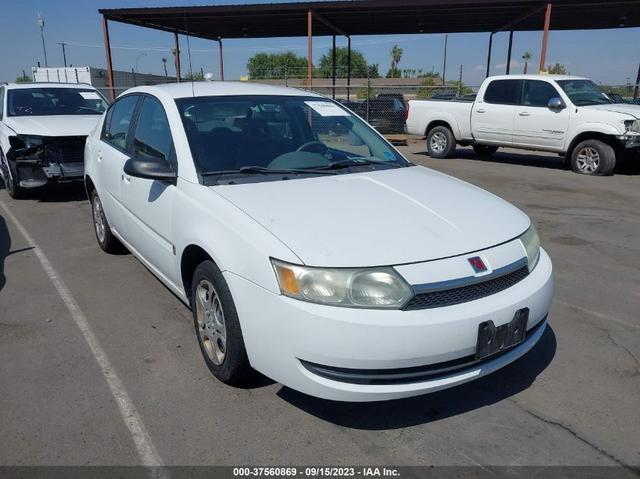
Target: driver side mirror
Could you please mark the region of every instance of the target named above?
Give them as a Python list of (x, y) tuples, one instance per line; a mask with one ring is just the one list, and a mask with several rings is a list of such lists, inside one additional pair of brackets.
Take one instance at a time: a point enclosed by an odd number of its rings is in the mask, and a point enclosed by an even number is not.
[(561, 110), (565, 108), (565, 105), (561, 98), (557, 97), (554, 97), (549, 100), (548, 104), (548, 108), (552, 110)]
[(172, 168), (166, 161), (159, 159), (150, 159), (130, 158), (125, 163), (123, 170), (125, 174), (135, 177), (160, 181), (169, 183), (175, 185), (177, 182), (177, 175)]

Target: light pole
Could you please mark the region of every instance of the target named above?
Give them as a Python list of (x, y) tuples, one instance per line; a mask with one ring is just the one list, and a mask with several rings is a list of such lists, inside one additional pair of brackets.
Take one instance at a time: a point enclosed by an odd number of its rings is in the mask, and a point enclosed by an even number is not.
[(135, 62), (135, 70), (137, 74), (139, 72), (138, 67), (138, 63), (139, 59), (143, 56), (145, 56), (148, 54), (145, 52), (143, 52), (136, 57)]
[(60, 45), (61, 45), (62, 49), (63, 56), (63, 60), (65, 68), (67, 67), (66, 51), (65, 49), (66, 43), (62, 42), (57, 43)]
[(48, 67), (48, 64), (46, 48), (44, 34), (44, 29), (45, 23), (41, 13), (39, 12), (38, 11), (37, 18), (37, 23), (40, 29), (44, 55), (45, 67)]

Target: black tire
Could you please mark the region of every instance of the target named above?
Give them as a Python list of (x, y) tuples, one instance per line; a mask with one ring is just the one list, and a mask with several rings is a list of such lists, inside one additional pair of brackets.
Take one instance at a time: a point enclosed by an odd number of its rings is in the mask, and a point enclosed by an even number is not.
[[(5, 186), (10, 197), (14, 199), (21, 199), (25, 198), (25, 189), (19, 186), (19, 181), (15, 177), (14, 172), (10, 171), (4, 171), (4, 180)], [(0, 159), (0, 167), (4, 168), (5, 163), (8, 170), (12, 167), (5, 161), (4, 154), (0, 151), (1, 158)]]
[[(193, 276), (191, 287), (191, 305), (196, 335), (200, 349), (206, 364), (213, 375), (222, 382), (229, 384), (239, 384), (251, 377), (253, 372), (247, 356), (238, 316), (232, 296), (224, 277), (213, 261), (205, 260), (197, 267)], [(198, 298), (200, 287), (207, 296), (203, 296), (202, 300)], [(221, 320), (219, 315), (212, 313), (218, 310), (217, 305), (222, 313)], [(206, 314), (205, 302), (209, 304), (209, 315)], [(212, 330), (224, 333), (224, 343), (221, 336)], [(219, 351), (223, 351), (223, 356), (218, 355)]]
[(499, 147), (495, 146), (487, 145), (475, 144), (477, 145), (473, 145), (473, 149), (476, 154), (480, 156), (490, 156), (497, 152)]
[(430, 130), (427, 136), (427, 151), (430, 157), (439, 159), (446, 158), (452, 155), (456, 147), (456, 141), (452, 131), (447, 126), (437, 126)]
[[(98, 194), (96, 190), (94, 190), (91, 195), (92, 216), (96, 238), (101, 249), (107, 253), (113, 254), (122, 252), (124, 248), (122, 244), (112, 233), (106, 217)], [(101, 223), (102, 228), (98, 227)]]
[(606, 176), (612, 174), (616, 165), (616, 153), (613, 147), (599, 140), (586, 140), (576, 145), (571, 154), (571, 167), (574, 172), (581, 174), (597, 176)]

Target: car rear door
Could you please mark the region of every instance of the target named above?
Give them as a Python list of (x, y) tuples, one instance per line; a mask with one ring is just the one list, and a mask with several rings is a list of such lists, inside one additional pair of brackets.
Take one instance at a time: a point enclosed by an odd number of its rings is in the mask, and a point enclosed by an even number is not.
[(471, 121), (473, 134), (476, 141), (489, 144), (510, 145), (513, 141), (513, 135), (514, 117), (520, 100), (522, 84), (522, 80), (514, 79), (498, 79), (490, 81), (484, 92), (483, 98), (476, 101), (473, 106)]
[[(123, 173), (122, 178), (122, 195), (125, 212), (125, 220), (127, 232), (127, 240), (140, 256), (158, 273), (173, 283), (178, 283), (175, 269), (174, 254), (172, 238), (173, 206), (177, 190), (175, 185), (157, 180), (134, 177)], [(150, 161), (168, 162), (177, 173), (177, 166), (171, 132), (164, 108), (159, 100), (149, 95), (143, 95), (135, 123), (129, 148), (132, 157)]]
[(127, 241), (121, 192), (121, 187), (124, 163), (130, 158), (127, 149), (132, 121), (140, 95), (132, 94), (121, 97), (113, 103), (107, 112), (95, 155), (98, 174), (99, 193), (108, 222), (115, 231)]
[(554, 109), (549, 108), (549, 100), (556, 98), (562, 99), (561, 95), (552, 83), (542, 80), (524, 80), (521, 104), (514, 119), (514, 144), (527, 147), (562, 150), (563, 145), (570, 118), (570, 112), (568, 108)]

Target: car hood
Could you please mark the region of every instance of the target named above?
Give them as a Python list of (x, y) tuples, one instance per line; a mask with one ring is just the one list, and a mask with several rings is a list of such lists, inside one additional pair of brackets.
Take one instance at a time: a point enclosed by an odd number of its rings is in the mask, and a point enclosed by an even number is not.
[(640, 105), (628, 104), (605, 104), (603, 105), (594, 105), (583, 107), (592, 110), (606, 111), (610, 112), (630, 115), (637, 119), (640, 119)]
[(50, 137), (63, 136), (86, 136), (93, 130), (102, 115), (53, 115), (51, 116), (34, 116), (6, 117), (5, 124), (18, 134), (44, 136)]
[(266, 228), (294, 252), (305, 265), (344, 267), (394, 265), (431, 260), (458, 255), (487, 248), (512, 239), (523, 233), (530, 224), (529, 218), (518, 209), (501, 199), (481, 189), (446, 175), (418, 166), (395, 169), (293, 180), (210, 187)]

